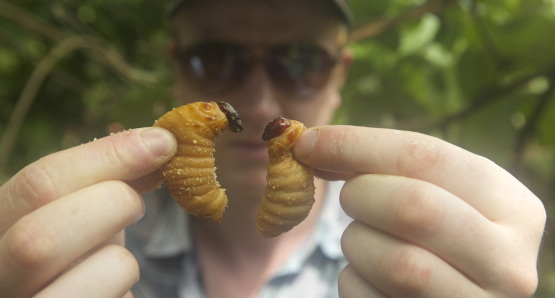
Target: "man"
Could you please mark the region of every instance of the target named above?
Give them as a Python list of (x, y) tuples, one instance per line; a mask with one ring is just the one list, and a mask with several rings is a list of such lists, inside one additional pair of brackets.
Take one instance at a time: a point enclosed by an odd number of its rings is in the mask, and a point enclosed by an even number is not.
[[(123, 297), (140, 276), (136, 258), (141, 265), (141, 279), (133, 291), (139, 297), (334, 297), (516, 297), (532, 295), (537, 285), (536, 259), (545, 221), (545, 211), (540, 201), (512, 176), (488, 160), (437, 139), (416, 133), (359, 127), (327, 125), (340, 103), (339, 93), (350, 60), (344, 48), (346, 12), (340, 1), (324, 0), (220, 0), (188, 1), (177, 4), (171, 19), (173, 38), (168, 49), (176, 76), (175, 96), (184, 103), (200, 100), (226, 100), (240, 112), (245, 129), (242, 134), (223, 133), (216, 142), (218, 177), (230, 200), (221, 224), (185, 215), (164, 193), (146, 200), (147, 217), (129, 230), (128, 244), (134, 255), (122, 247), (123, 229), (142, 218), (146, 206), (138, 193), (154, 189), (161, 183), (157, 168), (176, 152), (175, 139), (166, 131), (152, 128), (132, 130), (48, 156), (27, 167), (0, 188), (0, 297), (27, 297), (38, 293), (39, 297)], [(344, 185), (316, 179), (316, 203), (306, 221), (288, 233), (270, 240), (262, 238), (254, 228), (255, 212), (265, 184), (266, 151), (260, 137), (266, 123), (279, 115), (298, 120), (313, 128), (302, 135), (293, 152), (298, 160), (317, 169), (322, 178), (348, 180)], [(342, 234), (344, 218), (336, 206), (337, 202), (353, 221)]]

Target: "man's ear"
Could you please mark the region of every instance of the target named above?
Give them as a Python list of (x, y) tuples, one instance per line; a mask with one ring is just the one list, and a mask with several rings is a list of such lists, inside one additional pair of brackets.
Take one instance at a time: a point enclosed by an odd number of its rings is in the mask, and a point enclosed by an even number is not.
[(179, 76), (179, 66), (177, 50), (177, 42), (172, 39), (168, 41), (166, 48), (166, 54), (168, 61), (170, 67), (174, 74), (174, 79), (177, 79)]
[(166, 48), (166, 55), (171, 69), (173, 73), (173, 84), (172, 91), (174, 99), (179, 99), (183, 98), (182, 91), (180, 84), (180, 76), (178, 67), (177, 54), (177, 44), (175, 40), (172, 39), (168, 41)]
[(176, 42), (172, 39), (173, 40), (169, 40), (167, 44), (166, 51), (167, 56), (171, 63), (174, 64), (176, 59)]
[(346, 48), (341, 51), (341, 53), (339, 63), (339, 67), (338, 71), (339, 81), (339, 87), (342, 88), (347, 77), (353, 58), (352, 52), (347, 48)]

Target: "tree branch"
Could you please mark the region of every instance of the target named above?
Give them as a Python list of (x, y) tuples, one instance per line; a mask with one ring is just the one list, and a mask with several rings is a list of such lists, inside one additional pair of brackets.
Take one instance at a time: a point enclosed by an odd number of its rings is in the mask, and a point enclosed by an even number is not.
[(496, 86), (486, 89), (475, 97), (467, 107), (453, 114), (447, 116), (432, 125), (432, 127), (437, 127), (444, 128), (452, 123), (452, 122), (463, 119), (475, 111), (480, 109), (501, 99), (503, 95), (511, 93), (521, 88), (535, 78), (551, 73), (555, 71), (555, 65), (550, 65), (550, 66), (535, 73), (523, 77), (513, 81), (511, 84), (504, 86)]
[(24, 10), (16, 6), (5, 1), (0, 1), (0, 16), (12, 21), (26, 28), (31, 31), (36, 33), (51, 40), (57, 41), (66, 38), (66, 33), (58, 29), (35, 17)]
[[(89, 35), (76, 35), (80, 38), (85, 39), (91, 44), (87, 48), (93, 49), (93, 51), (83, 51), (89, 57), (103, 64), (103, 66), (119, 75), (123, 79), (136, 84), (147, 85), (156, 83), (157, 79), (150, 72), (136, 68), (130, 65), (112, 45), (101, 38)], [(55, 42), (69, 38), (74, 34), (67, 33), (47, 24), (33, 15), (16, 6), (0, 0), (0, 16), (4, 17), (22, 26), (27, 29)]]
[(12, 21), (19, 25), (48, 39), (58, 43), (50, 52), (39, 61), (23, 89), (0, 141), (0, 174), (4, 173), (18, 134), (26, 116), (46, 78), (51, 74), (57, 64), (67, 55), (73, 51), (80, 50), (90, 58), (97, 61), (120, 76), (124, 80), (134, 83), (147, 85), (157, 83), (157, 78), (146, 71), (132, 67), (119, 53), (116, 49), (103, 39), (92, 36), (70, 34), (48, 24), (22, 9), (4, 1), (0, 0), (0, 16)]
[(530, 140), (536, 133), (539, 122), (545, 113), (546, 110), (549, 103), (555, 96), (555, 71), (553, 71), (548, 79), (549, 86), (545, 92), (540, 97), (537, 104), (519, 134), (515, 145), (514, 156), (514, 165), (518, 167), (521, 164), (526, 146)]
[(506, 68), (510, 62), (508, 59), (507, 60), (499, 47), (498, 47), (496, 42), (490, 31), (489, 31), (483, 18), (479, 11), (478, 7), (477, 0), (471, 0), (471, 4), (470, 11), (476, 27), (478, 35), (483, 42), (484, 47), (486, 52), (493, 58), (497, 66), (501, 69)]
[(502, 99), (504, 95), (513, 93), (527, 84), (534, 79), (543, 76), (555, 76), (555, 64), (553, 64), (532, 74), (513, 80), (509, 85), (496, 85), (488, 87), (474, 97), (466, 107), (454, 113), (432, 122), (423, 118), (418, 118), (418, 117), (399, 120), (396, 125), (400, 128), (407, 128), (413, 130), (424, 131), (428, 131), (431, 129), (437, 129), (444, 132), (453, 122), (460, 121), (471, 115), (473, 113), (481, 109)]
[[(74, 75), (70, 73), (66, 70), (62, 68), (55, 68), (51, 74), (53, 80), (59, 83), (64, 88), (69, 90), (75, 94), (82, 94), (82, 91), (86, 88), (86, 83), (79, 79)], [(23, 48), (17, 37), (13, 37), (4, 35), (0, 35), (0, 44), (12, 49), (21, 56), (25, 63), (31, 66), (36, 66), (37, 64), (42, 58), (38, 58), (33, 55), (28, 51)]]
[(89, 42), (78, 36), (73, 36), (63, 40), (46, 55), (37, 65), (26, 84), (22, 92), (12, 113), (1, 140), (0, 141), (0, 173), (4, 173), (18, 134), (26, 116), (36, 97), (40, 88), (45, 80), (62, 58), (78, 48), (87, 46)]
[(456, 0), (431, 0), (420, 6), (406, 12), (405, 13), (395, 17), (378, 20), (367, 24), (359, 28), (354, 29), (350, 34), (349, 38), (349, 42), (356, 42), (374, 37), (383, 33), (402, 23), (419, 18), (429, 13), (439, 13), (447, 9), (451, 5), (456, 3)]

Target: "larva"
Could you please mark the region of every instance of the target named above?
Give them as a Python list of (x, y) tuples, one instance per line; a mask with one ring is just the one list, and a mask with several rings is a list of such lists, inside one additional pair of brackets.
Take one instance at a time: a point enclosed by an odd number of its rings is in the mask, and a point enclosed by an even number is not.
[(163, 181), (169, 189), (173, 197), (184, 210), (198, 217), (210, 217), (219, 223), (228, 201), (225, 190), (221, 189), (216, 177), (215, 159), (213, 155), (214, 150), (215, 138), (228, 128), (234, 132), (242, 132), (242, 125), (239, 116), (233, 107), (227, 103), (205, 102), (195, 102), (174, 109), (165, 114), (155, 121), (154, 126), (165, 128), (174, 134), (178, 142), (177, 154), (168, 162), (162, 166)]
[(306, 128), (301, 122), (280, 117), (273, 120), (266, 127), (262, 138), (268, 142), (269, 163), (267, 167), (267, 185), (258, 210), (256, 226), (263, 236), (269, 238), (277, 236), (290, 230), (304, 220), (308, 215), (314, 202), (314, 169), (301, 163), (293, 157), (292, 149), (298, 138)]

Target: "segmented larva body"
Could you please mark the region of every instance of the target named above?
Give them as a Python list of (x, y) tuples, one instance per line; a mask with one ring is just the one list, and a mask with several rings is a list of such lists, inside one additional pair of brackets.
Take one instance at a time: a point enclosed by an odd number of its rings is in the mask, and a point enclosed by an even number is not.
[(267, 169), (267, 185), (258, 210), (256, 226), (263, 236), (269, 238), (277, 236), (292, 229), (307, 217), (314, 202), (314, 173), (313, 168), (300, 163), (293, 156), (292, 149), (301, 133), (306, 130), (305, 125), (297, 121), (279, 117), (267, 125), (263, 137), (268, 143), (269, 163)]
[(221, 189), (216, 177), (216, 173), (214, 153), (215, 138), (228, 128), (236, 133), (243, 129), (237, 113), (232, 106), (226, 103), (204, 102), (195, 102), (174, 109), (156, 120), (154, 126), (165, 128), (174, 134), (178, 142), (177, 154), (168, 162), (162, 166), (163, 176), (163, 181), (167, 186), (175, 200), (184, 210), (198, 217), (210, 217), (219, 223), (228, 201), (225, 190)]

